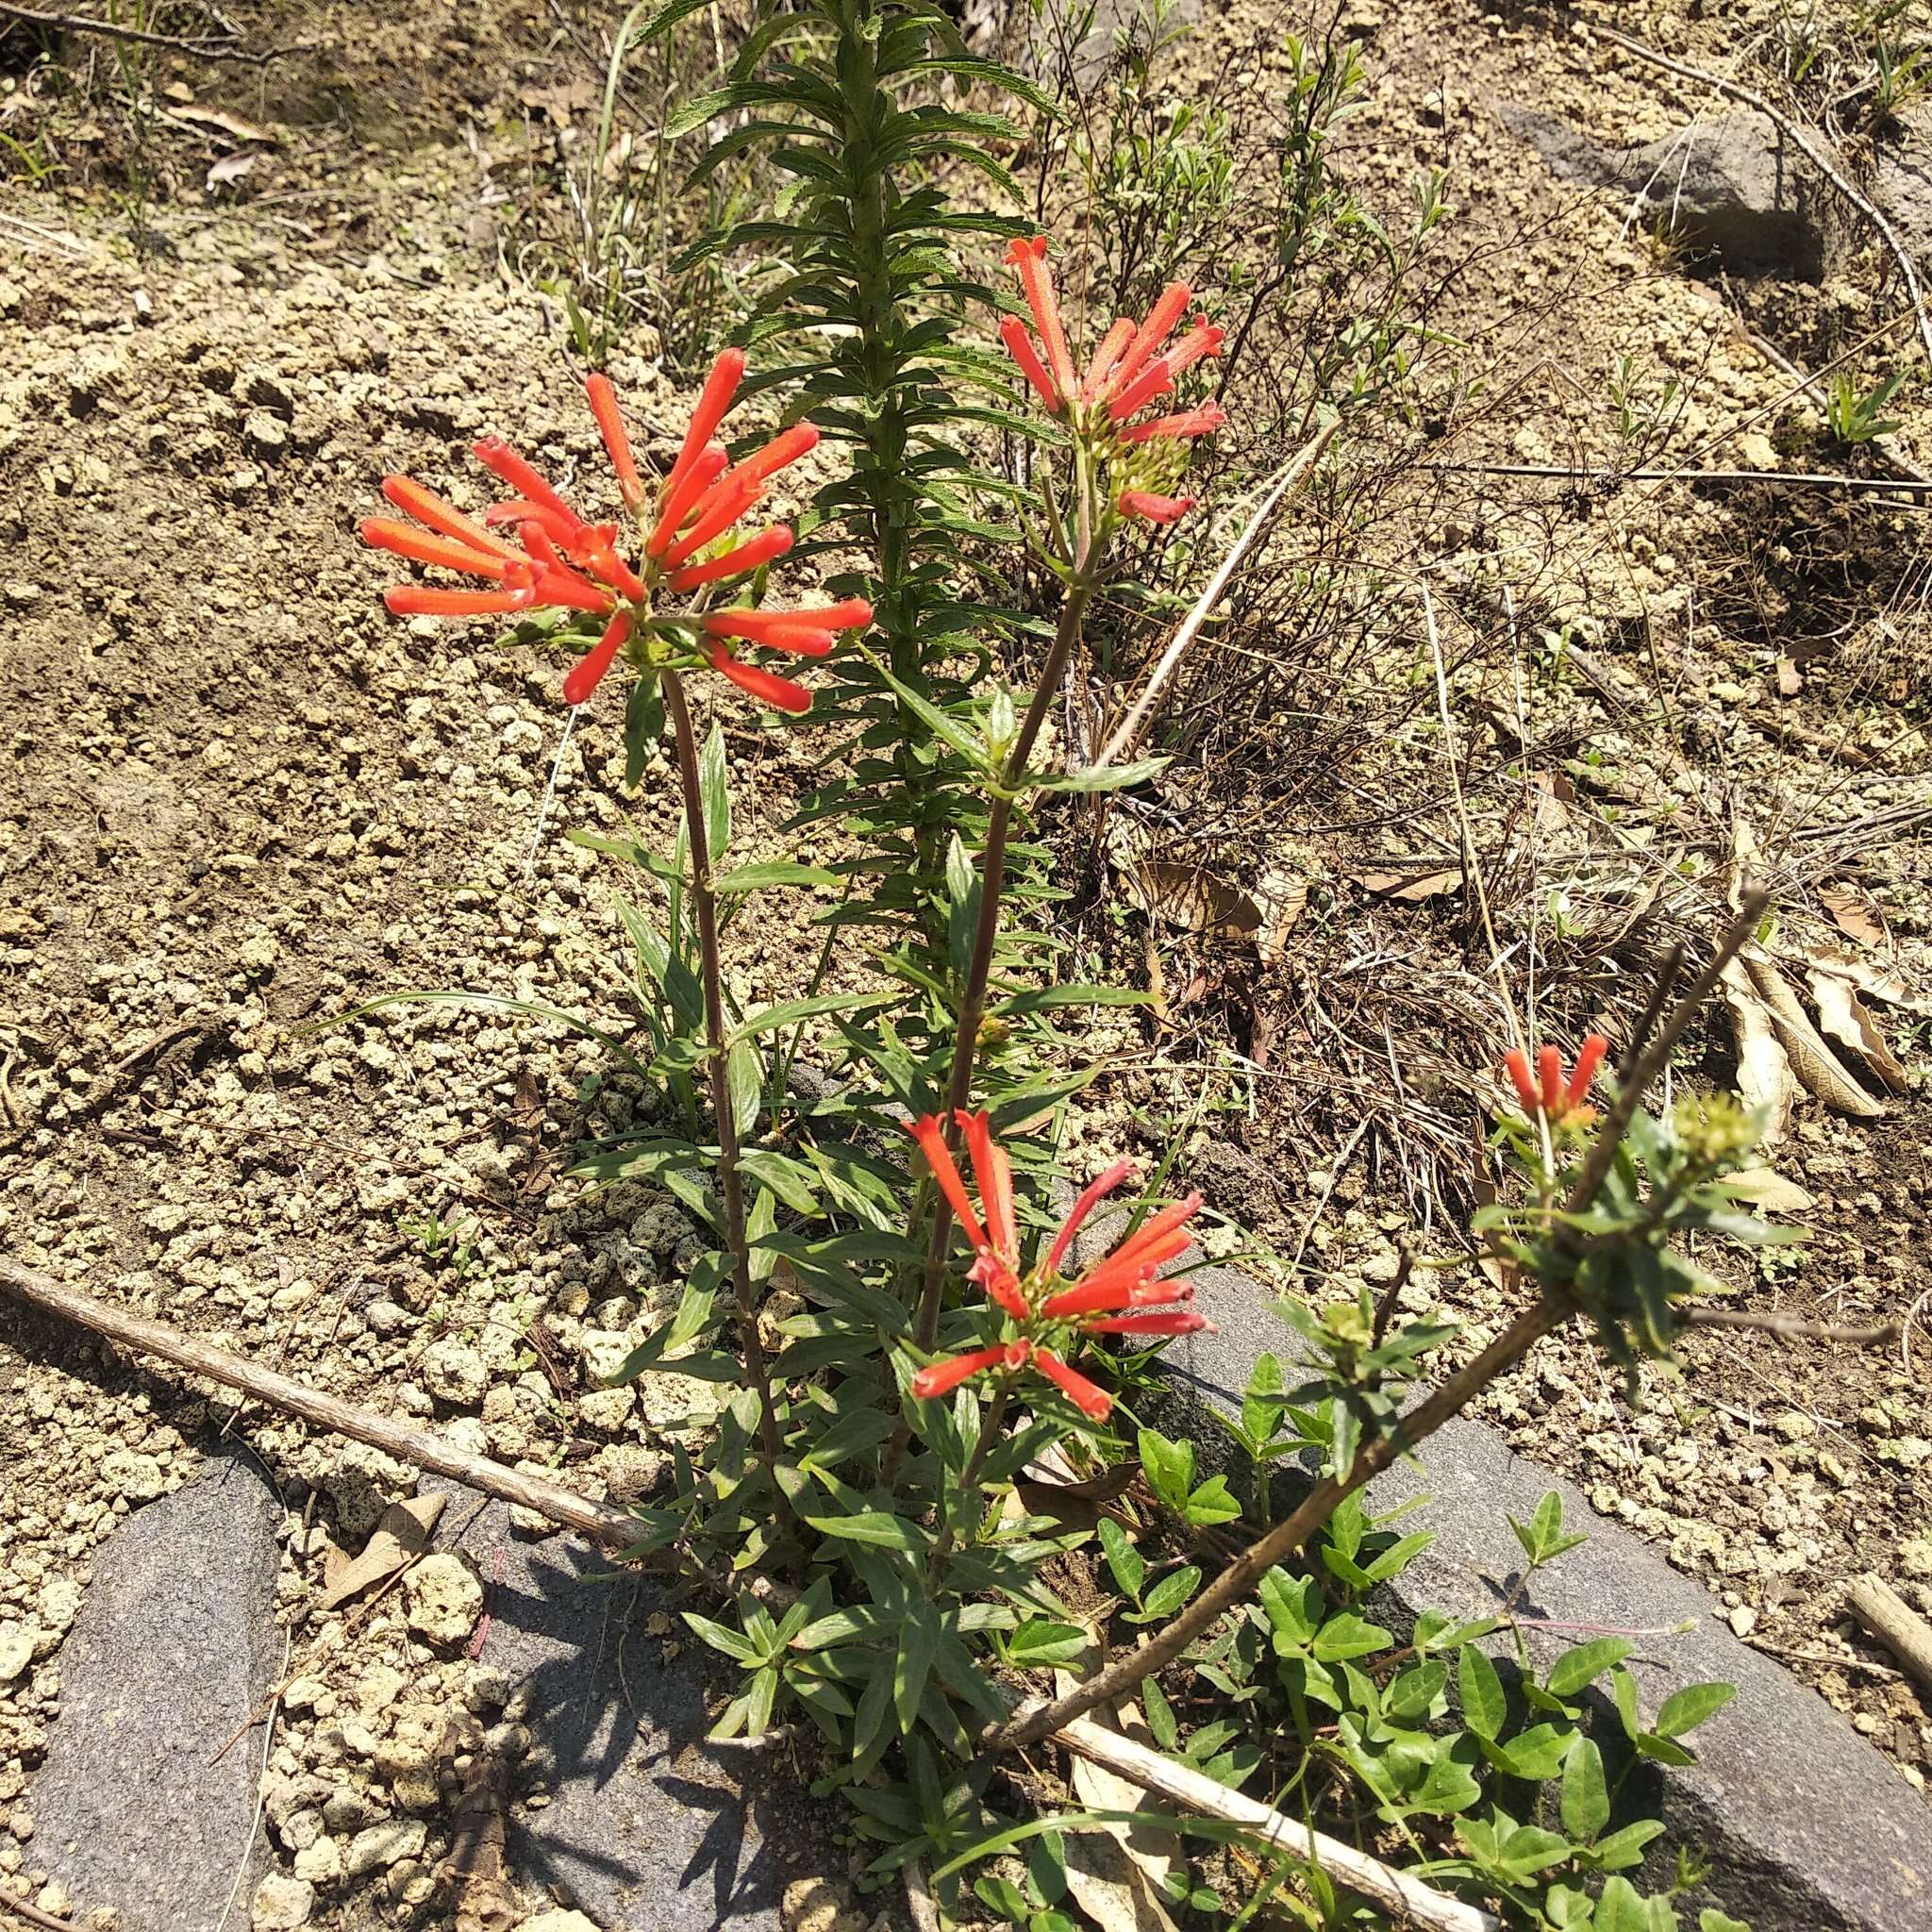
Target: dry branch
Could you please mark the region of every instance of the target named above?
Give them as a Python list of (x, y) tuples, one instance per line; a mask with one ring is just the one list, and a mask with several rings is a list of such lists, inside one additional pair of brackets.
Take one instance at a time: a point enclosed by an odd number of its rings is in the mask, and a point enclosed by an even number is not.
[(1090, 768), (1095, 771), (1108, 767), (1135, 746), (1173, 677), (1224, 592), (1236, 569), (1278, 515), (1295, 500), (1341, 425), (1339, 417), (1323, 426), (1292, 458), (1274, 487), (1257, 508), (1185, 620), (1165, 647), (1140, 696)]
[(295, 1380), (188, 1337), (161, 1324), (129, 1314), (8, 1258), (0, 1257), (0, 1284), (24, 1301), (138, 1352), (154, 1356), (337, 1433), (370, 1445), (417, 1468), (442, 1474), (472, 1489), (530, 1509), (608, 1545), (625, 1547), (640, 1540), (637, 1520), (541, 1478), (528, 1476), (486, 1457), (466, 1453), (428, 1430), (363, 1410)]
[[(1251, 1829), (1274, 1846), (1323, 1871), (1338, 1884), (1375, 1904), (1399, 1921), (1436, 1932), (1499, 1932), (1500, 1921), (1485, 1910), (1440, 1893), (1415, 1878), (1351, 1846), (1310, 1830), (1283, 1814), (1088, 1718), (1076, 1718), (1057, 1732), (1057, 1740), (1077, 1754), (1154, 1793), (1203, 1815), (1225, 1820)], [(1025, 1707), (1016, 1716), (1031, 1714)]]
[(238, 47), (229, 41), (188, 38), (132, 27), (113, 22), (43, 11), (13, 4), (13, 0), (0, 0), (0, 17), (56, 31), (94, 35), (131, 43), (157, 46), (201, 58), (260, 65), (312, 50), (317, 43), (303, 42), (258, 51)]
[(1860, 1578), (1848, 1592), (1848, 1603), (1857, 1621), (1925, 1686), (1932, 1689), (1932, 1627), (1876, 1574), (1869, 1574)]
[(1696, 1308), (1684, 1317), (1688, 1325), (1758, 1330), (1790, 1339), (1820, 1340), (1863, 1346), (1876, 1345), (1898, 1338), (1900, 1324), (1890, 1322), (1863, 1326), (1813, 1323), (1802, 1318), (1774, 1311), (1760, 1312), (1717, 1308)]

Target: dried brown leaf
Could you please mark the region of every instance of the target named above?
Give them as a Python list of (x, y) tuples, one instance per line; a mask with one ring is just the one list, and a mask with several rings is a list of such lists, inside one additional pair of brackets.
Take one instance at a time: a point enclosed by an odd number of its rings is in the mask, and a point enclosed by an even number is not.
[[(1067, 1836), (1066, 1864), (1069, 1891), (1080, 1909), (1103, 1932), (1177, 1932), (1165, 1905), (1165, 1883), (1174, 1865), (1174, 1836), (1150, 1825), (1112, 1824), (1098, 1831)], [(1074, 1791), (1083, 1806), (1094, 1810), (1141, 1813), (1161, 1808), (1159, 1802), (1113, 1773), (1074, 1755), (1072, 1771)], [(1063, 1670), (1055, 1672), (1057, 1695), (1076, 1688), (1077, 1678)], [(1104, 1708), (1091, 1714), (1094, 1721), (1117, 1729), (1124, 1727)]]
[(1789, 1058), (1791, 1071), (1806, 1091), (1831, 1108), (1857, 1118), (1877, 1118), (1885, 1113), (1884, 1104), (1867, 1093), (1844, 1069), (1802, 1008), (1798, 998), (1774, 962), (1760, 953), (1748, 952), (1741, 958), (1744, 969)]
[(1767, 1166), (1739, 1171), (1726, 1178), (1725, 1186), (1767, 1213), (1792, 1214), (1805, 1212), (1816, 1204), (1807, 1190)]
[(425, 1550), (447, 1500), (442, 1494), (429, 1494), (403, 1500), (389, 1507), (360, 1554), (326, 1582), (323, 1607), (330, 1610), (387, 1578)]
[(1735, 959), (1724, 968), (1720, 987), (1732, 1024), (1738, 1061), (1739, 1092), (1745, 1106), (1760, 1113), (1765, 1123), (1763, 1141), (1768, 1144), (1785, 1137), (1798, 1091), (1789, 1058), (1765, 1007), (1741, 966)]
[(1410, 872), (1368, 872), (1357, 874), (1360, 884), (1372, 894), (1407, 903), (1418, 903), (1460, 892), (1463, 886), (1463, 874), (1460, 870), (1441, 870), (1421, 874)]
[(275, 146), (281, 144), (280, 131), (225, 109), (208, 108), (190, 103), (177, 106), (166, 111), (165, 119), (188, 124), (197, 129), (225, 137), (236, 143)]
[(1824, 1035), (1844, 1049), (1882, 1085), (1895, 1093), (1908, 1091), (1906, 1071), (1890, 1047), (1872, 1014), (1847, 981), (1833, 973), (1813, 969), (1807, 977)]
[(1867, 895), (1848, 887), (1830, 887), (1820, 890), (1819, 902), (1834, 924), (1857, 943), (1877, 950), (1886, 947), (1889, 936), (1875, 906)]

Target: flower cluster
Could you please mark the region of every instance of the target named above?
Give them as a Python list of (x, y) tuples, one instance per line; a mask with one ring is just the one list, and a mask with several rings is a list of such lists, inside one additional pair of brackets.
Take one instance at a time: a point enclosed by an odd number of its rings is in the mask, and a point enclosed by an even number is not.
[[(617, 524), (587, 524), (527, 460), (498, 438), (478, 441), (473, 452), (513, 493), (476, 520), (408, 475), (385, 476), (382, 493), (415, 523), (372, 516), (359, 525), (365, 542), (428, 566), (493, 581), (497, 589), (460, 590), (413, 583), (390, 589), (385, 600), (393, 614), (458, 617), (554, 607), (603, 620), (600, 633), (564, 680), (563, 698), (574, 707), (589, 699), (627, 642), (647, 671), (708, 664), (754, 696), (790, 713), (805, 712), (811, 701), (804, 686), (739, 658), (729, 640), (800, 656), (821, 657), (832, 650), (838, 632), (871, 623), (871, 606), (860, 599), (784, 612), (746, 608), (708, 608), (713, 586), (742, 577), (788, 553), (794, 540), (790, 526), (774, 524), (748, 537), (734, 531), (766, 493), (770, 479), (815, 447), (820, 432), (806, 421), (788, 428), (735, 465), (712, 436), (732, 406), (746, 365), (741, 350), (722, 353), (708, 375), (675, 462), (654, 491), (641, 475), (615, 393), (605, 375), (587, 377), (586, 391), (626, 510), (638, 521), (643, 558), (635, 569), (619, 554)], [(655, 608), (665, 592), (697, 601), (667, 612)]]
[(1134, 1174), (1130, 1162), (1113, 1165), (1080, 1194), (1047, 1250), (1030, 1271), (1021, 1265), (1009, 1160), (992, 1135), (989, 1116), (984, 1111), (956, 1115), (970, 1156), (983, 1217), (976, 1212), (949, 1149), (941, 1119), (926, 1115), (909, 1129), (975, 1254), (969, 1276), (1020, 1332), (989, 1346), (943, 1358), (914, 1374), (911, 1393), (923, 1399), (943, 1395), (975, 1375), (996, 1371), (1011, 1374), (1032, 1367), (1056, 1385), (1091, 1420), (1106, 1420), (1113, 1397), (1070, 1365), (1049, 1341), (1105, 1335), (1164, 1338), (1208, 1329), (1211, 1324), (1186, 1306), (1194, 1291), (1184, 1280), (1159, 1277), (1158, 1269), (1189, 1246), (1185, 1224), (1199, 1211), (1203, 1198), (1196, 1192), (1154, 1216), (1071, 1283), (1059, 1273), (1075, 1234), (1099, 1203)]
[(1185, 463), (1185, 441), (1222, 427), (1225, 413), (1216, 402), (1136, 424), (1129, 419), (1173, 389), (1178, 376), (1201, 358), (1219, 353), (1224, 332), (1201, 316), (1172, 348), (1161, 347), (1186, 314), (1192, 291), (1178, 281), (1166, 288), (1143, 321), (1117, 320), (1100, 342), (1081, 376), (1076, 376), (1046, 261), (1046, 239), (1014, 240), (1005, 258), (1016, 270), (1037, 330), (1038, 341), (1016, 314), (1004, 317), (999, 327), (1008, 350), (1049, 413), (1089, 440), (1108, 461), (1109, 499), (1122, 515), (1172, 524), (1194, 506), (1194, 499), (1172, 494)]
[(1540, 1113), (1553, 1125), (1587, 1126), (1596, 1118), (1595, 1111), (1586, 1104), (1586, 1097), (1609, 1044), (1606, 1037), (1592, 1032), (1584, 1041), (1566, 1081), (1560, 1050), (1550, 1044), (1540, 1049), (1534, 1074), (1526, 1050), (1517, 1047), (1505, 1056), (1504, 1066), (1525, 1113), (1533, 1119)]

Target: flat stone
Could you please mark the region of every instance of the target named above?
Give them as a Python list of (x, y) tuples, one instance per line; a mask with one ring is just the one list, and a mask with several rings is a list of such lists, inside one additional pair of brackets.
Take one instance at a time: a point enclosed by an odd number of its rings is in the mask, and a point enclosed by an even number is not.
[(59, 1654), (61, 1712), (50, 1730), (46, 1763), (31, 1783), (27, 1802), (37, 1825), (35, 1855), (66, 1889), (78, 1920), (98, 1907), (116, 1907), (122, 1932), (215, 1932), (231, 1896), (249, 1901), (267, 1849), (255, 1828), (259, 1747), (239, 1746), (209, 1761), (264, 1700), (281, 1656), (274, 1622), (280, 1505), (253, 1464), (238, 1454), (220, 1454), (174, 1494), (134, 1512), (102, 1549), (76, 1624)]
[[(746, 1770), (701, 1743), (707, 1722), (700, 1652), (691, 1639), (668, 1661), (643, 1623), (668, 1601), (655, 1585), (614, 1570), (609, 1553), (561, 1533), (533, 1541), (513, 1530), (507, 1507), (493, 1500), (464, 1530), (460, 1541), (489, 1583), (488, 1627), (479, 1660), (510, 1681), (508, 1701), (534, 1736), (532, 1761), (555, 1765), (543, 1776), (550, 1802), (540, 1808), (513, 1805), (507, 1850), (517, 1882), (533, 1896), (548, 1890), (612, 1932), (708, 1932), (726, 1924), (739, 1932), (780, 1932), (779, 1904), (785, 1882), (771, 1838), (779, 1827), (771, 1800), (741, 1782)], [(462, 1524), (475, 1498), (463, 1491), (444, 1521)], [(456, 1491), (440, 1478), (425, 1477), (424, 1491)]]
[[(1932, 1932), (1932, 1813), (1893, 1767), (1815, 1693), (1725, 1627), (1716, 1600), (1628, 1531), (1597, 1516), (1580, 1491), (1546, 1468), (1515, 1453), (1486, 1424), (1457, 1418), (1419, 1446), (1420, 1466), (1398, 1463), (1369, 1488), (1370, 1507), (1378, 1514), (1426, 1496), (1403, 1527), (1429, 1529), (1437, 1540), (1377, 1600), (1382, 1621), (1406, 1624), (1430, 1607), (1461, 1619), (1494, 1613), (1520, 1579), (1524, 1555), (1506, 1518), (1526, 1521), (1549, 1491), (1562, 1496), (1566, 1526), (1590, 1538), (1538, 1574), (1518, 1612), (1557, 1624), (1662, 1631), (1694, 1618), (1690, 1631), (1647, 1640), (1630, 1661), (1647, 1715), (1678, 1687), (1702, 1680), (1735, 1684), (1738, 1695), (1687, 1740), (1700, 1760), (1691, 1768), (1632, 1775), (1637, 1810), (1667, 1824), (1641, 1877), (1656, 1890), (1669, 1884), (1678, 1845), (1702, 1850), (1712, 1881), (1678, 1908), (1721, 1907), (1762, 1932)], [(1272, 1291), (1238, 1270), (1206, 1264), (1193, 1270), (1194, 1307), (1219, 1328), (1177, 1340), (1162, 1357), (1174, 1383), (1175, 1414), (1156, 1421), (1168, 1433), (1187, 1432), (1213, 1467), (1220, 1431), (1203, 1408), (1235, 1413), (1257, 1356), (1268, 1351), (1291, 1363), (1297, 1338), (1271, 1308)], [(1540, 1663), (1582, 1639), (1574, 1631), (1528, 1631), (1529, 1652)], [(1084, 1230), (1075, 1253), (1085, 1261), (1103, 1252), (1118, 1224)]]
[(1713, 256), (1731, 271), (1766, 271), (1815, 280), (1822, 275), (1827, 242), (1827, 224), (1818, 181), (1770, 118), (1744, 108), (1716, 115), (1657, 142), (1626, 148), (1599, 144), (1557, 115), (1502, 101), (1494, 110), (1506, 128), (1533, 146), (1558, 178), (1628, 193), (1644, 217), (1663, 224), (1698, 254)]

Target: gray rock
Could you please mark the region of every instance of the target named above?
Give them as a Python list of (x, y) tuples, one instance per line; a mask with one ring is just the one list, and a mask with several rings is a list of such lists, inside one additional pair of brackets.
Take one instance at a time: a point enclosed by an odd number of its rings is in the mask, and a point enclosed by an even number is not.
[[(628, 1574), (613, 1576), (609, 1554), (561, 1534), (532, 1542), (512, 1531), (505, 1505), (491, 1502), (460, 1540), (491, 1584), (484, 1663), (508, 1676), (510, 1713), (534, 1735), (517, 1787), (541, 1774), (551, 1802), (513, 1812), (508, 1849), (517, 1881), (533, 1895), (549, 1888), (613, 1932), (705, 1932), (727, 1924), (739, 1932), (777, 1932), (784, 1879), (771, 1839), (776, 1826), (771, 1802), (741, 1782), (741, 1768), (701, 1745), (706, 1718), (700, 1654), (690, 1642), (668, 1663), (643, 1622), (666, 1603), (655, 1587)], [(453, 1507), (444, 1520), (461, 1522), (467, 1510)], [(425, 1477), (425, 1490), (453, 1487)]]
[(1932, 272), (1932, 104), (1922, 100), (1907, 105), (1898, 117), (1897, 140), (1876, 143), (1871, 187), (1872, 196), (1885, 213), (1902, 246), (1911, 255), (1922, 276)]
[[(1526, 1520), (1548, 1491), (1563, 1496), (1566, 1524), (1591, 1538), (1538, 1575), (1521, 1613), (1557, 1623), (1659, 1630), (1695, 1618), (1689, 1634), (1655, 1639), (1632, 1663), (1648, 1714), (1682, 1684), (1716, 1680), (1737, 1685), (1738, 1696), (1691, 1737), (1697, 1766), (1632, 1781), (1639, 1805), (1668, 1825), (1644, 1876), (1661, 1890), (1679, 1845), (1703, 1849), (1712, 1880), (1692, 1905), (1719, 1905), (1762, 1932), (1932, 1932), (1932, 1815), (1891, 1766), (1817, 1695), (1723, 1625), (1713, 1598), (1624, 1528), (1598, 1518), (1581, 1493), (1474, 1421), (1456, 1420), (1421, 1445), (1419, 1466), (1398, 1464), (1370, 1487), (1370, 1507), (1380, 1514), (1421, 1495), (1431, 1499), (1403, 1525), (1432, 1531), (1437, 1541), (1388, 1591), (1384, 1620), (1406, 1623), (1431, 1607), (1461, 1618), (1493, 1613), (1521, 1576), (1522, 1553), (1506, 1517)], [(1184, 1428), (1210, 1459), (1219, 1432), (1204, 1408), (1235, 1409), (1257, 1354), (1292, 1357), (1294, 1335), (1271, 1310), (1269, 1291), (1236, 1269), (1208, 1266), (1194, 1272), (1195, 1305), (1220, 1330), (1184, 1338), (1167, 1354), (1180, 1412), (1158, 1421), (1171, 1433)], [(1578, 1641), (1573, 1633), (1532, 1632), (1530, 1651), (1546, 1656)], [(1078, 1251), (1096, 1255), (1108, 1237), (1098, 1230)]]
[(38, 1827), (36, 1852), (68, 1891), (77, 1918), (98, 1907), (117, 1907), (124, 1932), (214, 1932), (232, 1892), (246, 1907), (266, 1849), (255, 1829), (259, 1745), (241, 1745), (209, 1761), (265, 1698), (280, 1656), (274, 1622), (280, 1505), (252, 1463), (238, 1455), (223, 1454), (176, 1492), (134, 1513), (103, 1548), (77, 1622), (60, 1655), (61, 1711), (50, 1731), (46, 1763), (30, 1786), (29, 1804)]
[(1599, 144), (1555, 115), (1500, 101), (1494, 109), (1506, 129), (1531, 144), (1559, 178), (1629, 193), (1643, 218), (1665, 226), (1686, 242), (1694, 255), (1712, 256), (1732, 271), (1766, 272), (1815, 281), (1823, 274), (1829, 225), (1822, 186), (1771, 120), (1748, 109), (1714, 116), (1659, 141), (1625, 148)]

